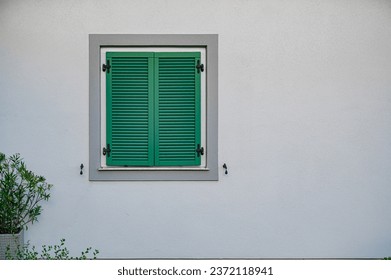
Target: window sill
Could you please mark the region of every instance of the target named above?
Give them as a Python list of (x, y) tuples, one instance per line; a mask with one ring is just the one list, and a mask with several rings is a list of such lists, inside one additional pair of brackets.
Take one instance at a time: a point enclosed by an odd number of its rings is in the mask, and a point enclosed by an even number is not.
[(97, 170), (100, 171), (209, 171), (209, 168), (203, 167), (101, 167)]
[(218, 181), (218, 170), (208, 167), (182, 167), (178, 166), (174, 167), (125, 167), (117, 166), (103, 167), (101, 166), (96, 169), (90, 169), (90, 181)]

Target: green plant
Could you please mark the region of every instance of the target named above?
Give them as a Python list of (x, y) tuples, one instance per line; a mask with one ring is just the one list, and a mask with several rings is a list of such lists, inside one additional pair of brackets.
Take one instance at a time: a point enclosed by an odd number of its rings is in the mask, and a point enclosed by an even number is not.
[(15, 154), (7, 158), (3, 153), (0, 153), (0, 234), (13, 234), (17, 233), (24, 228), (27, 229), (27, 224), (38, 221), (38, 217), (41, 213), (42, 209), (39, 203), (43, 200), (47, 201), (50, 197), (50, 190), (53, 186), (47, 183), (45, 177), (36, 175), (27, 169), (19, 154)]
[(69, 251), (65, 245), (65, 239), (61, 239), (59, 245), (43, 245), (41, 252), (36, 251), (35, 246), (30, 247), (30, 244), (28, 243), (22, 247), (19, 247), (15, 255), (12, 255), (9, 249), (7, 249), (6, 254), (6, 259), (11, 260), (11, 259), (20, 260), (80, 260), (95, 259), (99, 252), (98, 250), (89, 247), (82, 251), (80, 257), (71, 257)]

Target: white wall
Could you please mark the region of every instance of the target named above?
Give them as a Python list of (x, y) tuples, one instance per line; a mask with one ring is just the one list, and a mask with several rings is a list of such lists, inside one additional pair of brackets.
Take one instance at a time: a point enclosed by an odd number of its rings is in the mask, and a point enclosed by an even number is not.
[[(386, 0), (278, 1), (274, 0), (244, 1), (184, 1), (178, 0), (154, 1), (10, 1), (0, 0), (0, 151), (10, 154), (18, 152), (24, 157), (29, 167), (55, 185), (51, 200), (45, 204), (39, 223), (32, 225), (25, 236), (35, 245), (55, 243), (64, 236), (71, 251), (77, 253), (89, 245), (100, 249), (100, 257), (381, 257), (391, 255), (391, 222), (389, 216), (391, 193), (391, 2)], [(219, 34), (219, 164), (227, 163), (230, 171), (227, 177), (221, 170), (219, 182), (88, 182), (88, 174), (79, 175), (80, 163), (88, 164), (88, 38), (89, 33), (159, 34), (208, 33)]]

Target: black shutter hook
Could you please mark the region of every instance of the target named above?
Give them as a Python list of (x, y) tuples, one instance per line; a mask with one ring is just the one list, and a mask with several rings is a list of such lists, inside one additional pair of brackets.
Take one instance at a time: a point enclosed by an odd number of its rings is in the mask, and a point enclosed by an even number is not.
[(225, 174), (228, 174), (227, 166), (225, 162), (223, 165), (223, 167), (225, 170)]

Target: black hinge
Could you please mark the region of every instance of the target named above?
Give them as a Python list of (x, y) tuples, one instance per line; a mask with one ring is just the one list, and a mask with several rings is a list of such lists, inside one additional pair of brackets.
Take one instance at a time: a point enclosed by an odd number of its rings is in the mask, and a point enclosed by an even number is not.
[(107, 144), (107, 148), (105, 147), (103, 147), (103, 155), (106, 155), (106, 153), (109, 158), (110, 156), (111, 151), (110, 144)]
[(111, 61), (107, 60), (106, 64), (103, 64), (102, 67), (103, 72), (106, 72), (106, 69), (108, 74), (110, 72), (111, 64), (110, 66), (110, 62)]
[(204, 70), (204, 64), (200, 64), (200, 60), (197, 60), (197, 66), (196, 64), (197, 72), (198, 73), (200, 73), (200, 71), (203, 72)]
[(204, 155), (204, 148), (200, 146), (202, 145), (198, 144), (197, 145), (197, 150), (196, 148), (197, 156), (200, 157), (200, 155)]

